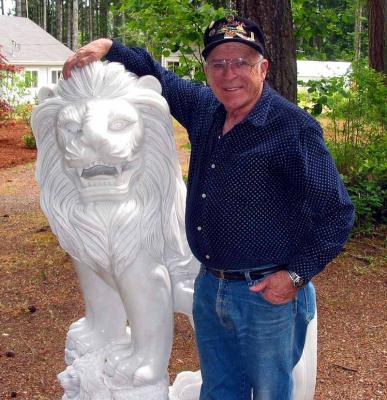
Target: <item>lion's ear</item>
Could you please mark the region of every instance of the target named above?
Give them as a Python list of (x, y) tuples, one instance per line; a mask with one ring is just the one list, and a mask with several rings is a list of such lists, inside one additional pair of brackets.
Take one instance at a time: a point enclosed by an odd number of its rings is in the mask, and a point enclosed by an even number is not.
[(160, 83), (158, 79), (151, 75), (147, 75), (139, 78), (137, 82), (137, 86), (141, 88), (153, 90), (160, 94), (162, 93), (162, 88)]
[(39, 103), (41, 103), (47, 99), (50, 98), (55, 97), (55, 93), (53, 89), (49, 87), (45, 86), (41, 88), (38, 93), (38, 99)]

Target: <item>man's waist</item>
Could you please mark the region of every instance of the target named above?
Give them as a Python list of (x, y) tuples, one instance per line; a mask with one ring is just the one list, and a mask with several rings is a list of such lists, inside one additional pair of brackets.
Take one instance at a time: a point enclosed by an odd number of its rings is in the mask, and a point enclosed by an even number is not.
[(250, 279), (253, 280), (257, 280), (265, 277), (266, 275), (283, 270), (287, 270), (285, 265), (271, 264), (267, 264), (260, 266), (252, 268), (246, 269), (237, 269), (239, 270), (207, 267), (202, 264), (202, 268), (216, 277), (220, 279), (229, 280), (246, 280)]

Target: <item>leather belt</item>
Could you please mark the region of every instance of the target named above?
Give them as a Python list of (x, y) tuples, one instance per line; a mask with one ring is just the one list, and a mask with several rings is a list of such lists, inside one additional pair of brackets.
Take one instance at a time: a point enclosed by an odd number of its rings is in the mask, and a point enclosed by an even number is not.
[(272, 267), (263, 269), (256, 270), (256, 269), (252, 270), (230, 271), (226, 271), (209, 268), (205, 267), (206, 272), (207, 271), (216, 277), (220, 279), (227, 280), (247, 280), (246, 276), (246, 272), (251, 280), (258, 280), (263, 278), (267, 275), (281, 270), (285, 270), (287, 268), (283, 265), (277, 265)]

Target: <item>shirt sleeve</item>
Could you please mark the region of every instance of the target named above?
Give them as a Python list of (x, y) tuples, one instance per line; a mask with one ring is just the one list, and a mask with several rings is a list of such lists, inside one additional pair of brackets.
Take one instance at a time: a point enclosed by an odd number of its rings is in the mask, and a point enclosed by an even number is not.
[(195, 84), (188, 80), (183, 79), (174, 73), (164, 68), (150, 56), (150, 54), (143, 49), (139, 48), (129, 48), (114, 40), (112, 46), (106, 57), (109, 61), (122, 63), (126, 69), (134, 73), (139, 76), (152, 75), (156, 77), (160, 82), (163, 90), (162, 94), (166, 99), (169, 105), (171, 113), (176, 120), (178, 120), (189, 132), (196, 114), (195, 111), (199, 104), (199, 99), (203, 99), (203, 96), (208, 95), (209, 88), (202, 84)]
[(321, 128), (316, 121), (301, 129), (299, 136), (296, 140), (293, 149), (292, 154), (288, 159), (288, 164), (285, 168), (286, 171), (293, 171), (286, 177), (290, 182), (293, 193), (291, 198), (297, 198), (301, 203), (301, 213), (306, 214), (307, 225), (301, 240), (301, 247), (297, 250), (296, 255), (288, 265), (288, 269), (295, 272), (307, 281), (322, 270), (328, 263), (340, 253), (348, 237), (354, 221), (354, 208), (332, 158), (324, 142)]

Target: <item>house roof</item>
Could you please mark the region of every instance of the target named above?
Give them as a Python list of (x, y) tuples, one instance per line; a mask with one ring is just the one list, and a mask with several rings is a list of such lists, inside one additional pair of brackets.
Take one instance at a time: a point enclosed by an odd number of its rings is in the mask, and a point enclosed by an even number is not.
[(0, 15), (0, 45), (3, 46), (2, 50), (7, 58), (8, 63), (18, 65), (29, 64), (35, 65), (58, 64), (62, 64), (73, 52), (43, 29), (28, 18), (11, 16)]
[(315, 61), (297, 60), (297, 71), (298, 79), (302, 80), (309, 79), (315, 79), (328, 78), (342, 76), (349, 72), (351, 68), (351, 62), (321, 61)]

